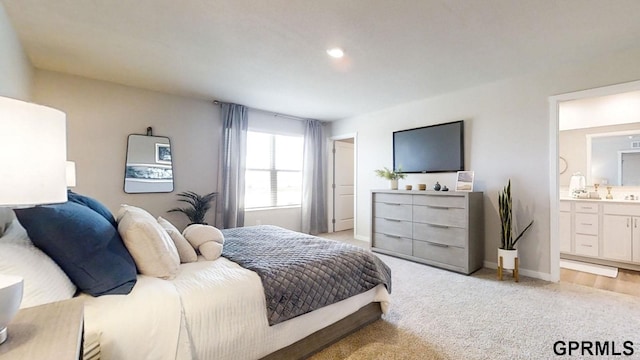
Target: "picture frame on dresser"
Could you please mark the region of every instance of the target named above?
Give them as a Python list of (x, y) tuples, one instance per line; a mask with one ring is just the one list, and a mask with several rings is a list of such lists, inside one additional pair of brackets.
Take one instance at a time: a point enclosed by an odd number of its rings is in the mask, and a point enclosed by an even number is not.
[(457, 177), (455, 191), (462, 191), (471, 192), (473, 191), (474, 175), (474, 171), (457, 171)]

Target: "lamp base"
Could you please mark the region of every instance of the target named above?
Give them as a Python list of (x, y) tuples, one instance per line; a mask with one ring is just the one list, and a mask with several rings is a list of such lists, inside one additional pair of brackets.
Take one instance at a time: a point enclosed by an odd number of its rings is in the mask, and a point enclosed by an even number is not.
[(0, 331), (0, 344), (4, 343), (7, 339), (7, 329), (6, 327), (1, 330)]

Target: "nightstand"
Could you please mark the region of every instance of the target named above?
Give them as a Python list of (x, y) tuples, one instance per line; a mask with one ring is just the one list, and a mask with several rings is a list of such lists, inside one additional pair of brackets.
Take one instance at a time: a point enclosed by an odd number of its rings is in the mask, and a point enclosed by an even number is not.
[(8, 340), (0, 346), (0, 359), (6, 360), (13, 359), (58, 359), (62, 360), (71, 359), (76, 360), (81, 357), (83, 322), (83, 301), (77, 298), (63, 301), (22, 309), (18, 313), (8, 326)]

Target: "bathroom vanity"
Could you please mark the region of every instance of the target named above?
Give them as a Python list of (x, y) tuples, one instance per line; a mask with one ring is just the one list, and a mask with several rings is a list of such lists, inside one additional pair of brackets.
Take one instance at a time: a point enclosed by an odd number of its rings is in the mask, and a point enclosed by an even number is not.
[(640, 200), (601, 200), (579, 199), (560, 199), (560, 244), (561, 258), (588, 262), (640, 271)]

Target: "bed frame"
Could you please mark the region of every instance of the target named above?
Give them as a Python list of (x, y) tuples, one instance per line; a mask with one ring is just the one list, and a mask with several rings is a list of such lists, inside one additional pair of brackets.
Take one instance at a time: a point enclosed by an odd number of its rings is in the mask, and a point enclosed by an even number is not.
[(373, 302), (363, 307), (354, 313), (341, 320), (310, 335), (288, 346), (266, 356), (261, 360), (294, 359), (304, 359), (325, 348), (337, 341), (362, 328), (372, 323), (380, 318), (382, 313), (381, 307), (379, 302)]

